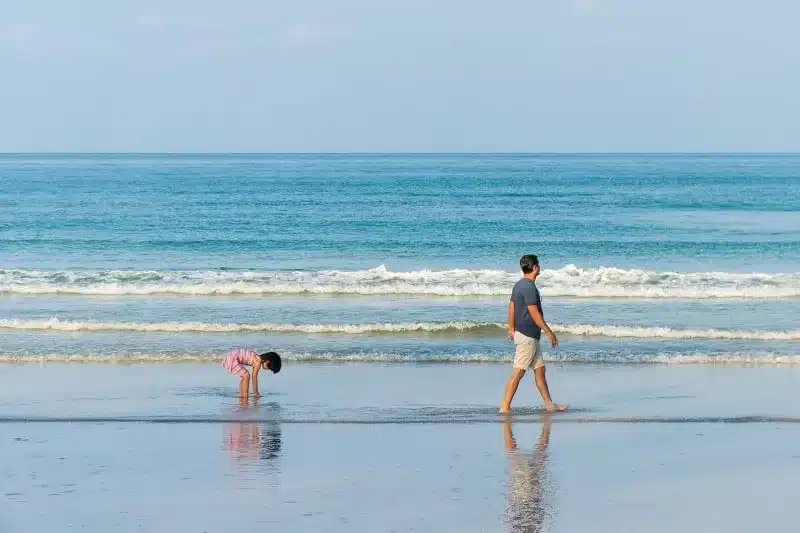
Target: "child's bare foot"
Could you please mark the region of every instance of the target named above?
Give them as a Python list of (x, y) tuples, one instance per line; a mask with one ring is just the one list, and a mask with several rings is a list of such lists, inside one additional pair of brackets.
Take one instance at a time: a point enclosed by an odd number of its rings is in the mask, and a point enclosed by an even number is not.
[(500, 414), (508, 414), (510, 413), (510, 409), (506, 408), (500, 408), (498, 412)]
[(548, 412), (562, 412), (567, 410), (568, 409), (568, 405), (564, 404), (551, 404), (545, 406), (545, 411)]

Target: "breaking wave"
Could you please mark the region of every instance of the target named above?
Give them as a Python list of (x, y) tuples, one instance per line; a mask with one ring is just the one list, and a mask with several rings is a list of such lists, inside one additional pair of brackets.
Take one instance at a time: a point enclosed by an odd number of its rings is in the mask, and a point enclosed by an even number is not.
[[(288, 324), (270, 323), (252, 324), (230, 323), (180, 322), (146, 323), (136, 322), (84, 322), (52, 318), (35, 320), (0, 319), (0, 330), (86, 332), (116, 331), (121, 332), (152, 332), (175, 333), (208, 332), (230, 333), (243, 332), (365, 335), (369, 334), (380, 335), (427, 333), (451, 334), (456, 335), (465, 333), (490, 336), (501, 335), (505, 327), (502, 323), (461, 321), (437, 322), (336, 324)], [(714, 329), (691, 329), (660, 327), (638, 327), (613, 325), (563, 324), (552, 324), (552, 328), (559, 334), (589, 337), (638, 338), (741, 340), (800, 340), (800, 331), (753, 331)]]
[[(374, 269), (351, 271), (335, 270), (311, 272), (301, 271), (284, 272), (228, 271), (72, 271), (0, 270), (0, 293), (31, 294), (119, 295), (145, 295), (168, 294), (194, 296), (199, 295), (336, 294), (371, 295), (493, 296), (506, 295), (519, 274), (499, 270), (423, 270), (397, 273), (380, 266)], [(569, 265), (559, 269), (543, 271), (538, 283), (545, 297), (608, 298), (670, 298), (693, 299), (733, 298), (800, 298), (800, 273), (663, 272), (607, 267), (586, 269)]]

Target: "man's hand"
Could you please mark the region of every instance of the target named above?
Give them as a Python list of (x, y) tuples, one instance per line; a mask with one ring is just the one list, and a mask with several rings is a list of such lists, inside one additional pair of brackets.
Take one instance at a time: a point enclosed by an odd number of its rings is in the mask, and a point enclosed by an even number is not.
[(509, 328), (507, 334), (508, 340), (512, 340), (513, 342), (514, 338), (515, 331), (513, 328)]
[(547, 333), (548, 337), (550, 341), (552, 347), (555, 348), (558, 346), (558, 340), (555, 334), (551, 331)]

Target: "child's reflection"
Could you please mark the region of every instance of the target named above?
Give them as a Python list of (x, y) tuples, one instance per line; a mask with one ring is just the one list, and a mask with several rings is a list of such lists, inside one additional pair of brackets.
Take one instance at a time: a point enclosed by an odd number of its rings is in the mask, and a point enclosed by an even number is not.
[[(277, 420), (265, 422), (261, 421), (231, 423), (227, 424), (224, 447), (236, 461), (273, 461), (279, 457), (282, 446), (282, 439), (281, 426)], [(268, 410), (261, 409), (257, 400), (250, 406), (246, 399), (239, 404), (240, 412), (254, 412), (257, 408), (259, 412), (278, 414), (279, 405), (275, 403), (269, 403), (264, 405)]]
[(511, 475), (507, 514), (507, 521), (509, 525), (510, 531), (519, 532), (539, 533), (544, 530), (544, 523), (550, 512), (550, 503), (544, 498), (547, 480), (547, 473), (545, 467), (550, 434), (551, 419), (547, 414), (544, 419), (541, 432), (534, 452), (519, 452), (512, 431), (512, 425), (510, 419), (503, 423), (505, 447), (509, 458)]

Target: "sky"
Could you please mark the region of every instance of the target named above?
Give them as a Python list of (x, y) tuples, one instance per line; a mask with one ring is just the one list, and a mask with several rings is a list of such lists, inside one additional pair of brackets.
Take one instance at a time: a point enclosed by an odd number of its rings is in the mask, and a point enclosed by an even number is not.
[(23, 2), (0, 0), (0, 152), (718, 152), (800, 151), (800, 3), (793, 0), (478, 0), (158, 0), (27, 0)]

